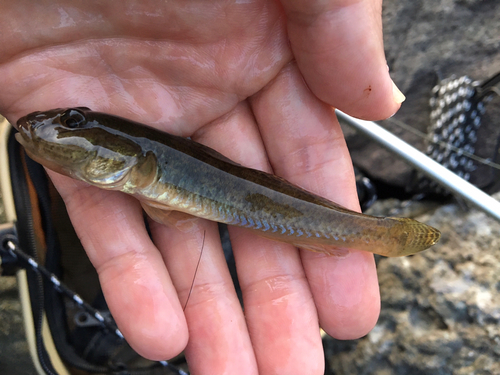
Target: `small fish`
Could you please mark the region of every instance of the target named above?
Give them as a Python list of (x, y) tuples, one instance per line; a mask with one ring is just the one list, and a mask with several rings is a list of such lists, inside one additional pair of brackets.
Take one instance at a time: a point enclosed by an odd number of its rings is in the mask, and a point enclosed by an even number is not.
[(29, 156), (49, 169), (104, 189), (117, 190), (130, 194), (138, 199), (149, 216), (158, 222), (170, 224), (184, 213), (207, 219), (250, 229), (262, 236), (314, 251), (337, 255), (339, 249), (353, 248), (387, 256), (405, 256), (427, 249), (440, 239), (440, 231), (409, 218), (380, 218), (357, 213), (296, 186), (277, 176), (241, 166), (208, 147), (185, 138), (168, 134), (126, 119), (78, 107), (32, 113), (18, 120), (16, 138), (25, 148)]

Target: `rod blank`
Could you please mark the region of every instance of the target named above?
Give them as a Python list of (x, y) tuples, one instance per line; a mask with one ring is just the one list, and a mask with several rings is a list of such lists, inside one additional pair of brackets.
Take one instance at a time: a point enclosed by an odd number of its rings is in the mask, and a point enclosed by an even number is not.
[(449, 170), (426, 155), (386, 130), (374, 122), (361, 120), (352, 117), (338, 110), (336, 112), (340, 121), (343, 122), (364, 134), (391, 152), (394, 153), (454, 194), (462, 198), (493, 217), (500, 221), (500, 202), (499, 202), (470, 183)]

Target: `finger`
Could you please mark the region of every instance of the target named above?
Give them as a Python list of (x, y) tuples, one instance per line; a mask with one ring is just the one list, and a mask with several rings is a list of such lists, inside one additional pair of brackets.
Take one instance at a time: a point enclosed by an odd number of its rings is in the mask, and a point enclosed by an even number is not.
[[(230, 227), (229, 229), (237, 266), (238, 279), (242, 290), (247, 323), (254, 348), (260, 374), (324, 374), (324, 360), (316, 309), (302, 267), (297, 249), (291, 246), (261, 238), (245, 229)], [(237, 162), (255, 168), (270, 171), (261, 138), (253, 116), (247, 106), (242, 103), (231, 114), (196, 133), (198, 139)]]
[[(181, 230), (173, 226), (167, 226), (151, 222), (151, 229), (155, 242), (161, 250), (180, 299), (185, 307), (185, 314), (189, 329), (189, 341), (185, 351), (191, 372), (198, 374), (257, 374), (256, 363), (242, 310), (233, 285), (225, 260), (216, 223), (193, 218)], [(196, 267), (199, 260), (199, 268)]]
[(150, 239), (144, 225), (142, 211), (137, 201), (133, 198), (121, 193), (99, 189), (58, 174), (48, 171), (51, 178), (66, 203), (69, 215), (77, 233), (90, 259), (97, 271), (108, 306), (118, 326), (132, 347), (140, 354), (148, 358), (157, 360), (170, 358), (180, 353), (185, 347), (188, 336), (185, 319), (176, 293), (159, 252)]
[(392, 81), (389, 75), (383, 47), (381, 13), (381, 0), (332, 0), (328, 1), (282, 0), (288, 20), (287, 26), (291, 44), (297, 63), (308, 85), (317, 97), (335, 107), (354, 116), (365, 119), (376, 120), (389, 117), (396, 112), (404, 98)]
[[(352, 166), (341, 130), (331, 107), (319, 101), (305, 85), (295, 64), (289, 64), (265, 90), (253, 99), (252, 104), (273, 169), (277, 174), (298, 185), (350, 208), (359, 211)], [(350, 255), (343, 258), (302, 251), (302, 260), (318, 312), (321, 326), (332, 336), (344, 339), (355, 338), (367, 333), (375, 325), (379, 312), (379, 298), (376, 272), (373, 256), (368, 253), (351, 251)]]

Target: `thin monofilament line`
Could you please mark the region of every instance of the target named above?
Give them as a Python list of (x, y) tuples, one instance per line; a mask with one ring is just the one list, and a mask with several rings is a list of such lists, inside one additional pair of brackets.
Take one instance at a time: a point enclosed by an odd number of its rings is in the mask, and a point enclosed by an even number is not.
[(391, 152), (395, 154), (408, 163), (452, 193), (459, 196), (498, 220), (500, 220), (500, 203), (493, 198), (440, 164), (382, 127), (374, 122), (357, 119), (350, 116), (340, 111), (336, 110), (337, 117), (341, 122), (345, 123), (371, 139)]
[(201, 260), (204, 247), (204, 245), (206, 232), (204, 229), (203, 236), (202, 245), (200, 254), (195, 270), (192, 282), (188, 295), (187, 299), (183, 308), (183, 310), (184, 312), (186, 308), (192, 292), (194, 285), (197, 272), (200, 265)]
[[(487, 166), (500, 170), (500, 164), (496, 163), (492, 161), (478, 156), (462, 149), (456, 147), (444, 141), (436, 141), (438, 142), (430, 141), (435, 144), (439, 144), (441, 147), (449, 149), (455, 152), (460, 153), (465, 156)], [(422, 138), (428, 140), (428, 135), (416, 129), (401, 121), (394, 118), (390, 118), (385, 121), (388, 121)]]

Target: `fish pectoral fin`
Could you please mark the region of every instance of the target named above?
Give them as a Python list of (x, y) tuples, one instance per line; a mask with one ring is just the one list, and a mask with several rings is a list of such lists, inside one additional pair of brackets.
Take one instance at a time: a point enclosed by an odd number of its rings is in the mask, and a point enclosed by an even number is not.
[(169, 224), (168, 216), (171, 214), (172, 210), (168, 208), (165, 206), (164, 208), (160, 208), (156, 206), (149, 204), (149, 202), (141, 201), (141, 205), (143, 209), (150, 218), (159, 223), (170, 225)]
[(168, 206), (164, 205), (154, 204), (150, 204), (150, 202), (145, 201), (141, 201), (141, 205), (144, 210), (149, 217), (158, 223), (177, 228), (179, 230), (182, 232), (188, 232), (192, 230), (196, 225), (197, 218), (189, 214), (182, 212), (174, 210)]

